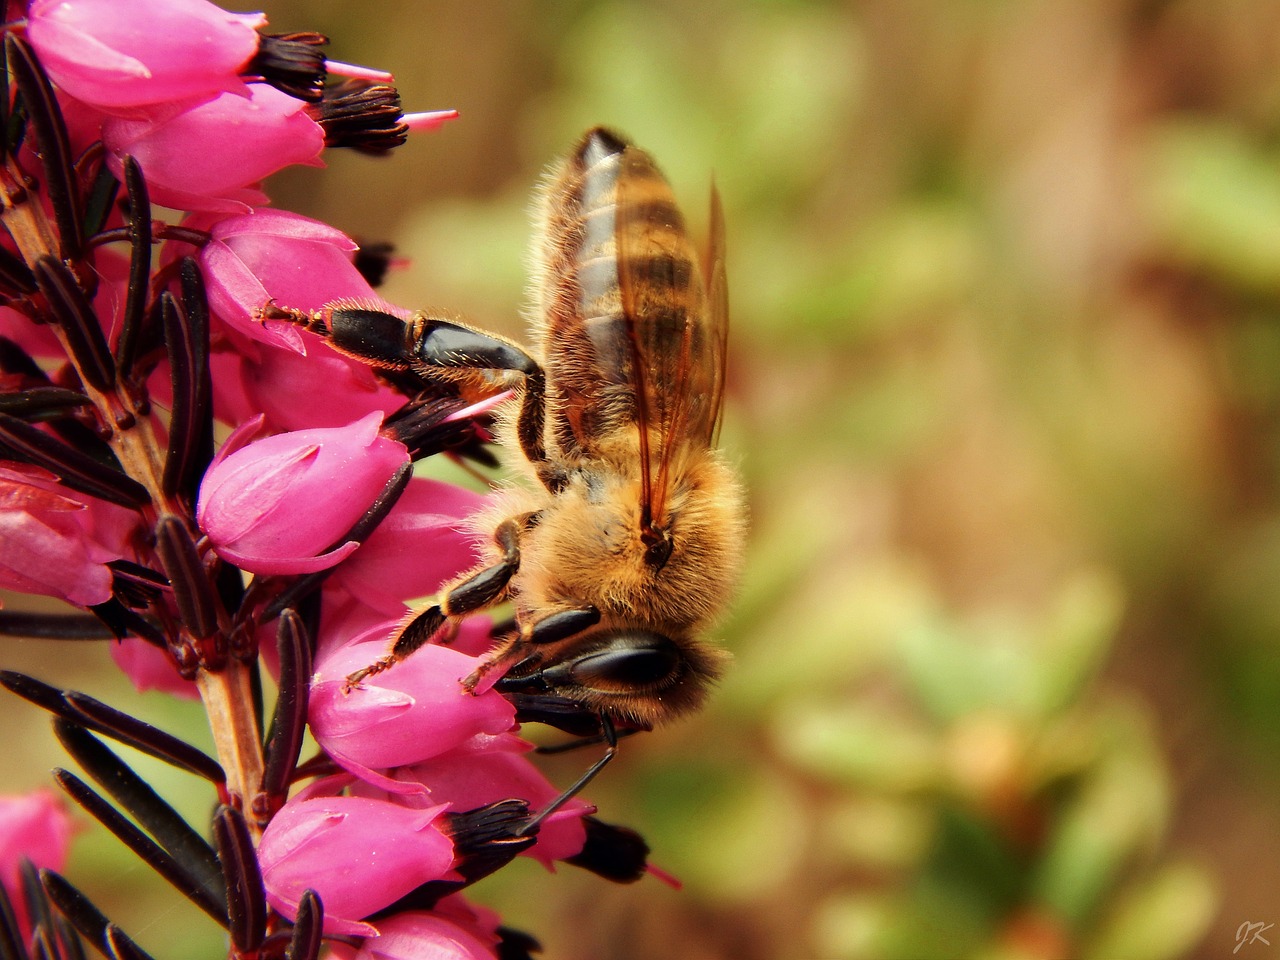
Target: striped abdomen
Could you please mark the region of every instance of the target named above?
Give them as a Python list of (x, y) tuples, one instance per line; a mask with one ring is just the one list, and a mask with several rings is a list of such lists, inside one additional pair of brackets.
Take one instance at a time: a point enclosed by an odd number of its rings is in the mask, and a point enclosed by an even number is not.
[(714, 361), (704, 318), (704, 291), (700, 269), (670, 187), (648, 154), (599, 127), (588, 132), (551, 181), (545, 193), (542, 280), (540, 292), (541, 344), (547, 379), (547, 452), (570, 459), (593, 459), (605, 438), (622, 427), (642, 421), (661, 438), (677, 439), (682, 404), (687, 409), (687, 393), (717, 374), (707, 369)]

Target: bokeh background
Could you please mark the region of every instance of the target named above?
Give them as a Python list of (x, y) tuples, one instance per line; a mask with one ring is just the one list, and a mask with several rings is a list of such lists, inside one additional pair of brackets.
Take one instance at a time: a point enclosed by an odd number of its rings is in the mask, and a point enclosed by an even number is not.
[[(408, 110), (456, 107), (463, 117), (382, 160), (346, 154), (272, 180), (275, 203), (329, 221), (365, 241), (390, 240), (411, 262), (385, 289), (401, 305), (453, 310), (481, 325), (521, 337), (528, 197), (544, 166), (593, 123), (616, 125), (659, 158), (700, 230), (712, 171), (727, 207), (732, 317), (730, 389), (723, 441), (750, 485), (752, 528), (746, 589), (722, 632), (737, 661), (703, 716), (631, 741), (590, 793), (604, 818), (641, 829), (657, 863), (685, 881), (679, 894), (652, 879), (616, 888), (574, 870), (508, 869), (476, 890), (560, 959), (1149, 958), (1273, 955), (1280, 947), (1236, 939), (1242, 924), (1280, 922), (1280, 582), (1280, 6), (1269, 0), (486, 1), (270, 0), (272, 27), (330, 33), (332, 57), (393, 69)], [(89, 830), (69, 871), (142, 943), (164, 957), (217, 956), (218, 931)], [(59, 755), (37, 710), (3, 704), (24, 786), (40, 783)], [(111, 698), (110, 668), (26, 644), (8, 664)], [(200, 712), (147, 697), (157, 722), (199, 729)], [(588, 759), (575, 752), (547, 764), (553, 778), (568, 783)]]

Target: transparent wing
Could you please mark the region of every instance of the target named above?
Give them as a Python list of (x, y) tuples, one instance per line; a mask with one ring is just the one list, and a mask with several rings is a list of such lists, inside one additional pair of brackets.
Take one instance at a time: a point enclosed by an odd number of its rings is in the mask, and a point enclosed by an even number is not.
[(671, 466), (684, 447), (708, 445), (715, 431), (723, 394), (725, 341), (723, 259), (716, 247), (723, 247), (723, 229), (713, 226), (711, 247), (706, 258), (711, 264), (711, 290), (703, 282), (703, 258), (696, 256), (670, 188), (647, 153), (628, 146), (621, 158), (616, 187), (615, 237), (621, 314), (630, 356), (630, 379), (634, 393), (642, 459), (643, 501), (656, 525), (664, 522)]

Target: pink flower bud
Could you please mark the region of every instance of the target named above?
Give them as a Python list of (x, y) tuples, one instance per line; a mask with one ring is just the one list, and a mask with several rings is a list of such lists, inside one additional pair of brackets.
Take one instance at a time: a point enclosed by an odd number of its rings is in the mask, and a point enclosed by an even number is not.
[(318, 157), (324, 146), (323, 130), (307, 113), (303, 102), (265, 84), (249, 84), (242, 91), (222, 93), (211, 99), (164, 106), (137, 118), (112, 117), (103, 124), (102, 137), (108, 153), (108, 168), (121, 179), (123, 157), (130, 154), (138, 161), (147, 180), (152, 201), (175, 209), (246, 213), (267, 198), (255, 185), (272, 173), (292, 164), (319, 165)]
[(388, 624), (379, 629), (333, 652), (321, 653), (312, 682), (309, 705), (309, 727), (318, 744), (345, 770), (390, 792), (422, 792), (422, 784), (393, 779), (377, 771), (418, 762), (452, 749), (478, 734), (498, 734), (514, 727), (514, 707), (500, 695), (491, 691), (476, 695), (468, 694), (460, 684), (482, 661), (441, 645), (428, 645), (386, 671), (367, 678), (349, 691), (344, 678), (388, 652)]
[(280, 344), (299, 353), (306, 353), (303, 334), (296, 326), (283, 322), (264, 324), (253, 320), (254, 311), (273, 300), (290, 307), (311, 310), (337, 300), (359, 300), (396, 310), (381, 301), (351, 261), (358, 246), (338, 229), (293, 213), (268, 209), (220, 220), (210, 227), (211, 238), (198, 255), (206, 281), (210, 306), (218, 317), (247, 338)]
[(261, 421), (253, 421), (233, 433), (203, 478), (197, 504), (197, 522), (221, 556), (249, 572), (261, 574), (307, 573), (329, 568), (359, 547), (354, 540), (333, 546), (366, 511), (398, 469), (410, 462), (405, 446), (378, 434), (381, 415), (374, 412), (345, 427), (293, 431), (241, 445)]
[(256, 28), (267, 23), (263, 14), (231, 14), (204, 0), (131, 0), (125, 8), (116, 0), (34, 0), (29, 6), (27, 35), (54, 84), (80, 100), (109, 110), (189, 98), (244, 86), (237, 75), (258, 51), (259, 39)]
[(132, 510), (82, 495), (63, 487), (51, 473), (35, 466), (6, 462), (0, 463), (0, 543), (5, 544), (0, 556), (0, 587), (24, 593), (57, 597), (83, 607), (105, 602), (111, 597), (112, 574), (106, 562), (124, 557), (128, 551), (128, 540), (140, 517)]
[(40, 789), (27, 794), (0, 796), (0, 882), (17, 912), (20, 928), (27, 932), (30, 928), (24, 898), (21, 894), (20, 865), (23, 859), (29, 859), (37, 868), (64, 869), (72, 831), (72, 823), (60, 800), (50, 789)]
[[(268, 824), (257, 852), (270, 904), (288, 918), (295, 918), (300, 898), (307, 888), (316, 890), (324, 904), (326, 934), (376, 934), (378, 929), (360, 920), (384, 908), (425, 882), (442, 879), (455, 879), (453, 843), (441, 829), (442, 805), (420, 810), (372, 798), (319, 795), (311, 788), (290, 799)], [(323, 781), (314, 786), (322, 791), (328, 785)]]

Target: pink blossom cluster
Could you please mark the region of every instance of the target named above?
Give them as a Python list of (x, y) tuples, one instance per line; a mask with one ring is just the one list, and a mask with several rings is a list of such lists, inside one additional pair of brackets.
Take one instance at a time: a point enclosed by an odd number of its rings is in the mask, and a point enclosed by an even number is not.
[[(471, 696), (461, 686), (490, 643), (488, 620), (473, 618), (452, 645), (429, 647), (351, 690), (344, 678), (380, 657), (410, 606), (477, 561), (468, 517), (484, 505), (483, 495), (427, 479), (413, 478), (372, 533), (358, 540), (347, 535), (411, 462), (411, 452), (383, 423), (406, 399), (359, 363), (294, 326), (258, 322), (254, 312), (271, 301), (310, 311), (336, 300), (386, 305), (355, 265), (356, 243), (332, 226), (268, 206), (262, 179), (290, 164), (318, 165), (328, 140), (321, 106), (264, 81), (265, 17), (227, 13), (203, 0), (30, 0), (24, 34), (53, 86), (74, 157), (95, 157), (121, 181), (130, 162), (138, 163), (152, 201), (176, 212), (158, 227), (152, 287), (169, 283), (182, 257), (196, 258), (209, 304), (211, 410), (229, 432), (200, 481), (190, 509), (204, 564), (235, 567), (269, 595), (303, 576), (323, 574), (308, 712), (309, 730), (325, 754), (313, 769), (324, 774), (291, 795), (266, 826), (258, 856), (270, 906), (292, 921), (304, 890), (315, 890), (323, 901), (326, 935), (346, 937), (337, 953), (357, 957), (491, 957), (499, 941), (496, 914), (464, 902), (456, 892), (474, 873), (476, 817), (512, 799), (535, 813), (558, 794), (529, 760), (512, 704), (494, 689)], [(97, 610), (119, 593), (121, 564), (156, 570), (147, 509), (113, 503), (63, 483), (55, 472), (30, 462), (0, 460), (0, 587)], [(103, 242), (84, 255), (95, 277), (90, 304), (107, 342), (116, 348), (129, 294), (130, 259), (115, 245)], [(0, 335), (37, 360), (52, 385), (71, 382), (64, 345), (18, 301), (0, 308)], [(137, 685), (192, 695), (191, 670), (177, 670), (171, 649), (130, 636), (111, 647)], [(587, 839), (585, 802), (560, 805), (519, 848), (548, 866), (581, 854)], [(160, 358), (146, 381), (160, 437), (172, 395), (168, 362)], [(270, 649), (276, 623), (251, 618), (237, 628)], [(0, 390), (27, 389), (34, 373), (0, 368)], [(122, 235), (128, 219), (117, 204), (105, 219), (101, 236)], [(454, 114), (443, 111), (406, 119), (407, 125), (430, 129)], [(396, 909), (402, 899), (433, 884), (440, 894)], [(0, 241), (14, 257), (22, 253), (7, 235)]]

